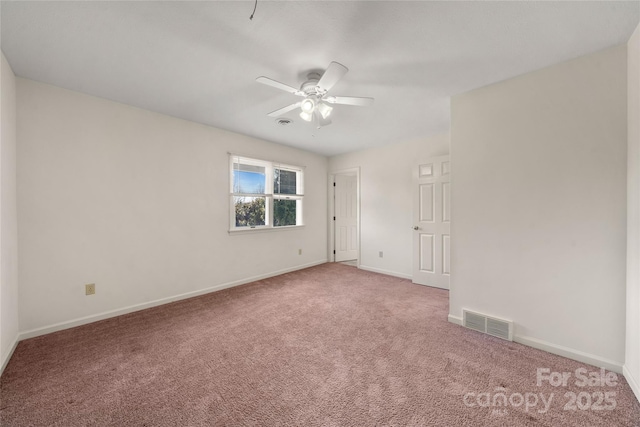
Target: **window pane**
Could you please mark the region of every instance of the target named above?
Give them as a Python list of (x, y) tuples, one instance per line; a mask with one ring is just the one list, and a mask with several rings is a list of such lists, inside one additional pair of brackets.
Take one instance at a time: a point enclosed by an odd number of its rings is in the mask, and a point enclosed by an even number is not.
[(293, 171), (278, 169), (274, 169), (274, 194), (297, 194), (297, 172)]
[(236, 193), (261, 194), (265, 193), (266, 174), (264, 166), (257, 166), (238, 163), (233, 163), (233, 192)]
[(274, 207), (274, 226), (282, 226), (297, 225), (297, 204), (298, 200), (285, 200), (277, 199), (273, 201)]
[(236, 227), (246, 227), (265, 226), (265, 197), (242, 197), (234, 196), (235, 212), (235, 219)]

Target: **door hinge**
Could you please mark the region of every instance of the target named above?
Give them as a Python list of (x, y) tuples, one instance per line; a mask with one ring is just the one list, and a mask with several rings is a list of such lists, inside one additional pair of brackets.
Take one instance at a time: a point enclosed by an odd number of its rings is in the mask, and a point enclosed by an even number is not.
[(333, 184), (334, 188), (336, 185), (335, 181)]
[(333, 218), (334, 222), (336, 219), (335, 215)]
[(333, 254), (335, 255), (336, 254), (336, 250), (333, 250)]

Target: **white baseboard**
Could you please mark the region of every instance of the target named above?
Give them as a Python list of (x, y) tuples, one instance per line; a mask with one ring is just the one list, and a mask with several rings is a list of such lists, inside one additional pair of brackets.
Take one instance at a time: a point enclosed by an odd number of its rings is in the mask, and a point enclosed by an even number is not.
[(463, 319), (459, 317), (449, 314), (448, 316), (448, 320), (451, 324), (452, 323), (462, 326), (463, 324)]
[(640, 379), (635, 378), (625, 365), (623, 367), (623, 374), (627, 382), (634, 393), (636, 397), (636, 398), (640, 403)]
[(401, 278), (406, 279), (412, 279), (412, 277), (413, 276), (402, 273), (387, 270), (361, 265), (359, 265), (358, 268), (368, 271), (387, 275)]
[(554, 344), (535, 338), (524, 336), (514, 335), (514, 341), (528, 346), (542, 350), (571, 359), (598, 367), (602, 367), (611, 371), (622, 374), (622, 363), (584, 352), (574, 349)]
[(18, 341), (43, 335), (87, 324), (106, 319), (150, 308), (177, 301), (202, 295), (237, 286), (295, 271), (326, 263), (326, 259), (310, 263), (238, 280), (217, 285), (196, 291), (181, 294), (148, 302), (130, 306), (80, 318), (22, 332), (18, 336)]
[(4, 355), (0, 355), (3, 357), (0, 361), (0, 377), (4, 371), (16, 348), (19, 341), (19, 336), (17, 335), (14, 339), (12, 344), (8, 352)]
[[(536, 338), (519, 335), (513, 335), (513, 341), (518, 343), (577, 361), (598, 367), (602, 367), (608, 370), (621, 374), (623, 373), (623, 365), (621, 363), (587, 353), (574, 349), (547, 342)], [(448, 314), (448, 321), (458, 325), (462, 325), (462, 318)]]

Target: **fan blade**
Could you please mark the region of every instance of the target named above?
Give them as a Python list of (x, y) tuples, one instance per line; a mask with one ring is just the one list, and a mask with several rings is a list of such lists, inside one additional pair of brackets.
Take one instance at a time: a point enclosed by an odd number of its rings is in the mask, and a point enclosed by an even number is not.
[(304, 92), (300, 91), (300, 90), (293, 87), (263, 76), (256, 78), (257, 82), (270, 86), (280, 89), (298, 96), (305, 96)]
[(282, 108), (274, 111), (268, 114), (268, 116), (272, 117), (276, 117), (300, 107), (301, 103), (302, 102), (298, 102)]
[(329, 90), (348, 72), (348, 68), (343, 65), (336, 62), (331, 62), (327, 69), (322, 76), (318, 82), (317, 86), (321, 89), (325, 91)]
[(314, 118), (318, 129), (321, 127), (328, 125), (332, 123), (330, 119), (327, 117), (326, 119), (322, 117), (322, 116), (317, 109), (314, 112)]
[(334, 104), (338, 104), (360, 106), (370, 106), (374, 103), (374, 98), (366, 97), (346, 97), (332, 96), (329, 96), (322, 99), (329, 103)]

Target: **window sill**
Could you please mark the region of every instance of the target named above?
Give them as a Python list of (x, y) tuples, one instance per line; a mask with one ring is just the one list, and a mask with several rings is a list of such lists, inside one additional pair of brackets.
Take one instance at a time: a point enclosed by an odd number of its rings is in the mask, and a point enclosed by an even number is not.
[(297, 225), (295, 226), (288, 226), (270, 227), (250, 228), (240, 229), (236, 229), (228, 230), (229, 235), (234, 235), (249, 234), (258, 233), (279, 231), (300, 229), (306, 227), (303, 225)]

